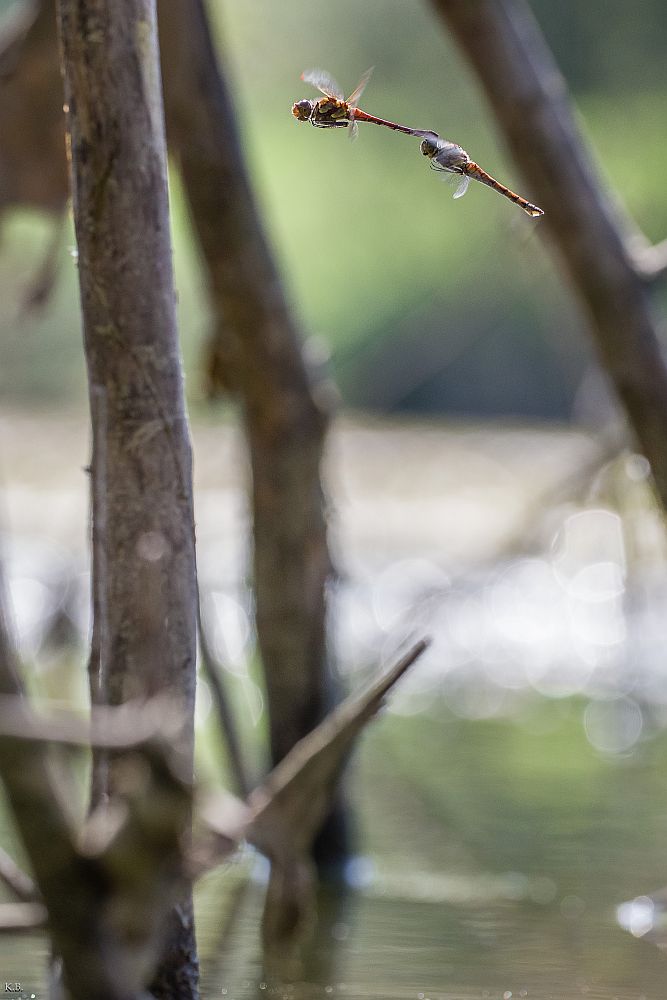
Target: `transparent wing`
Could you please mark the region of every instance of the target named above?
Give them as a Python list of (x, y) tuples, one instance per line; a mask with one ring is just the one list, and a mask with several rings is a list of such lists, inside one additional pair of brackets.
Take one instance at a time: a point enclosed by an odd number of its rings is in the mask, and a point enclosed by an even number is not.
[(359, 127), (357, 122), (353, 120), (350, 123), (348, 130), (349, 137), (351, 141), (355, 141), (358, 137), (359, 131)]
[(330, 96), (342, 101), (344, 98), (343, 92), (338, 84), (332, 76), (324, 70), (318, 69), (312, 69), (302, 72), (301, 79), (305, 82), (310, 83), (326, 96)]
[(429, 166), (439, 174), (440, 178), (450, 184), (458, 179), (458, 185), (452, 198), (457, 199), (463, 197), (468, 189), (470, 178), (468, 174), (459, 174), (459, 172), (443, 166), (432, 159)]
[(453, 197), (455, 200), (464, 196), (468, 188), (470, 180), (469, 176), (467, 174), (463, 174), (458, 185)]
[(410, 135), (423, 139), (431, 139), (435, 141), (440, 140), (440, 136), (436, 133), (431, 130), (410, 129), (409, 132)]
[(347, 103), (353, 106), (356, 106), (363, 92), (373, 73), (374, 67), (370, 67), (363, 75), (359, 83), (353, 92), (347, 99)]

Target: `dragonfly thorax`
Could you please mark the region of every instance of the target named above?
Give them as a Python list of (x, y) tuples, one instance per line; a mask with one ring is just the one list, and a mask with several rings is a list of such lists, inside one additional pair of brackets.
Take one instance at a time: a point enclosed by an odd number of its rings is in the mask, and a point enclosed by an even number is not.
[(422, 153), (443, 169), (459, 172), (461, 167), (469, 162), (469, 157), (465, 150), (456, 144), (441, 138), (428, 138), (422, 140), (420, 147)]
[(315, 103), (313, 109), (311, 118), (314, 124), (322, 126), (335, 126), (348, 124), (351, 120), (352, 116), (349, 104), (332, 96), (325, 96)]

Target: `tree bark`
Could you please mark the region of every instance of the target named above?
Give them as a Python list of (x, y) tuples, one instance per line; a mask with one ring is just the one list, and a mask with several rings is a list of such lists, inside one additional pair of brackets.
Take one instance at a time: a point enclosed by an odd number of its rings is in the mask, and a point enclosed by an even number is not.
[[(86, 0), (59, 0), (59, 21), (64, 70), (73, 198), (93, 435), (92, 473), (95, 638), (91, 684), (95, 699), (115, 705), (165, 691), (182, 707), (186, 719), (178, 746), (186, 770), (192, 769), (196, 647), (196, 587), (190, 451), (177, 335), (168, 210), (166, 160), (154, 0)], [(173, 916), (179, 933), (173, 936), (156, 981), (156, 997), (197, 997), (197, 971), (190, 899), (187, 895)], [(109, 778), (111, 793), (115, 790), (115, 762), (111, 760)]]
[(596, 349), (624, 407), (640, 447), (650, 463), (663, 508), (667, 509), (667, 372), (660, 347), (657, 324), (646, 279), (638, 262), (643, 257), (650, 264), (644, 241), (605, 188), (594, 167), (570, 105), (564, 81), (525, 0), (432, 0), (433, 6), (442, 17), (476, 71), (508, 145), (538, 204), (547, 212), (544, 221), (572, 285), (588, 313)]
[[(325, 591), (330, 570), (320, 464), (327, 423), (326, 395), (311, 387), (302, 355), (299, 334), (290, 315), (273, 260), (263, 235), (245, 171), (228, 89), (217, 62), (202, 2), (177, 0), (163, 6), (162, 43), (165, 52), (168, 125), (176, 154), (180, 156), (195, 225), (209, 274), (217, 323), (211, 351), (215, 376), (234, 385), (243, 399), (251, 455), (255, 533), (255, 580), (259, 642), (266, 670), (273, 762), (278, 761), (298, 738), (310, 730), (336, 698), (327, 686), (325, 642)], [(46, 155), (43, 140), (29, 151), (26, 171), (35, 169), (43, 187), (46, 174), (55, 175), (49, 206), (60, 207), (66, 194), (58, 173), (63, 163), (61, 93), (52, 73), (57, 64), (51, 3), (35, 0), (36, 22), (7, 40), (5, 52), (13, 73), (1, 84), (0, 129), (4, 136), (3, 113), (11, 115), (8, 127), (21, 133), (25, 126), (17, 109), (24, 107), (39, 136), (56, 137), (54, 148)], [(346, 842), (342, 810), (337, 809), (317, 847), (322, 859), (336, 860), (345, 854)], [(97, 682), (99, 630), (96, 625), (91, 659), (91, 690), (95, 699), (103, 697)], [(96, 762), (93, 803), (103, 794), (104, 761)], [(104, 414), (108, 405), (103, 392), (91, 387), (91, 406)], [(32, 184), (19, 200), (39, 206), (39, 185)], [(105, 557), (99, 539), (94, 542), (94, 562)], [(0, 150), (0, 176), (5, 145)], [(11, 100), (14, 86), (19, 98)]]
[[(165, 105), (170, 147), (177, 155), (194, 226), (208, 273), (216, 321), (212, 347), (214, 376), (238, 392), (242, 403), (251, 458), (254, 531), (254, 578), (258, 639), (266, 678), (272, 760), (275, 765), (323, 716), (334, 699), (327, 686), (325, 623), (327, 582), (331, 571), (320, 466), (327, 423), (326, 406), (310, 383), (296, 329), (257, 212), (243, 160), (233, 107), (222, 69), (217, 61), (203, 0), (172, 0), (159, 4), (160, 38), (165, 72)], [(342, 811), (337, 811), (319, 843), (319, 856), (328, 861), (340, 860), (346, 849)]]

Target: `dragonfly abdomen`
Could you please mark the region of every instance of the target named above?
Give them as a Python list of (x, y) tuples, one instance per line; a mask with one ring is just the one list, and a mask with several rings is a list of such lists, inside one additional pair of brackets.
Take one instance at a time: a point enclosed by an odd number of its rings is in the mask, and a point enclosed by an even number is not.
[(544, 215), (544, 211), (538, 207), (515, 193), (494, 178), (473, 161), (470, 161), (461, 167), (463, 171), (476, 180), (490, 187), (523, 209), (522, 210), (532, 217), (538, 217)]
[(363, 122), (372, 123), (390, 128), (391, 129), (411, 135), (415, 135), (415, 130), (377, 117), (369, 114), (358, 108), (353, 108), (353, 115), (355, 120)]

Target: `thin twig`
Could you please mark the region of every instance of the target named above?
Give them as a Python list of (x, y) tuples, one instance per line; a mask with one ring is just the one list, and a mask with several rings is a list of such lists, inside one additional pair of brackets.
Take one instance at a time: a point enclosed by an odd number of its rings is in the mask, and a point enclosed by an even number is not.
[[(106, 445), (108, 428), (107, 409), (107, 394), (104, 386), (95, 383), (90, 390), (92, 449), (90, 472), (90, 512), (92, 627), (88, 666), (88, 679), (91, 704), (95, 706), (108, 704), (107, 662), (108, 658), (107, 567), (107, 513), (106, 494), (107, 472), (107, 450)], [(89, 807), (92, 812), (108, 793), (108, 754), (100, 748), (94, 748), (92, 756), (90, 798)]]
[(657, 281), (667, 276), (667, 238), (657, 244), (644, 247), (634, 252), (635, 266), (638, 272), (645, 280), (650, 282)]
[(183, 714), (170, 699), (159, 696), (151, 700), (130, 703), (117, 707), (93, 706), (89, 720), (67, 710), (48, 716), (36, 712), (23, 697), (4, 695), (0, 697), (0, 739), (29, 743), (52, 743), (75, 747), (111, 749), (135, 749), (154, 739), (160, 739), (168, 743), (177, 737), (183, 727)]
[(428, 647), (430, 640), (424, 639), (418, 642), (393, 666), (360, 693), (354, 692), (335, 709), (310, 733), (296, 744), (271, 773), (263, 784), (250, 795), (247, 805), (227, 795), (212, 797), (203, 810), (204, 819), (212, 831), (225, 837), (240, 840), (245, 837), (270, 858), (307, 851), (329, 805), (331, 791), (356, 737), (367, 722), (380, 708), (388, 692)]
[(19, 900), (24, 903), (31, 903), (36, 901), (39, 897), (38, 889), (33, 881), (16, 863), (13, 859), (4, 849), (0, 847), (0, 878)]
[(0, 904), (0, 932), (29, 932), (44, 927), (47, 921), (47, 913), (45, 907), (39, 903), (30, 902)]
[(18, 321), (23, 322), (46, 306), (53, 292), (64, 254), (62, 245), (67, 217), (65, 209), (54, 217), (50, 237), (36, 272), (32, 277), (24, 295), (19, 312)]
[(226, 743), (231, 775), (234, 781), (236, 793), (245, 798), (251, 790), (240, 745), (236, 723), (230, 707), (224, 680), (224, 666), (217, 657), (209, 640), (202, 614), (200, 595), (198, 605), (198, 621), (199, 643), (202, 664), (210, 689), (222, 737)]

